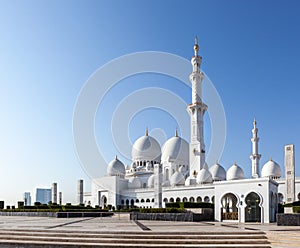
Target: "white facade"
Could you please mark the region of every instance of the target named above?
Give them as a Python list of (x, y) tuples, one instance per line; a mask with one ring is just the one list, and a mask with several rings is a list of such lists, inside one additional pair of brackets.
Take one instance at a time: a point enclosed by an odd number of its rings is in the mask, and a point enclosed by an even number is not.
[[(175, 136), (167, 140), (161, 148), (158, 142), (153, 137), (149, 136), (148, 132), (134, 143), (132, 150), (132, 164), (126, 167), (117, 157), (108, 164), (106, 177), (92, 179), (92, 189), (89, 198), (92, 205), (98, 205), (102, 207), (111, 206), (134, 206), (147, 208), (160, 206), (164, 207), (166, 203), (182, 201), (187, 202), (213, 202), (215, 206), (215, 220), (219, 221), (258, 222), (267, 223), (275, 221), (277, 210), (277, 203), (285, 200), (285, 180), (281, 179), (281, 170), (279, 165), (271, 159), (262, 168), (262, 173), (260, 173), (259, 162), (261, 156), (258, 151), (258, 132), (255, 119), (252, 134), (252, 153), (250, 157), (252, 161), (252, 179), (245, 179), (243, 169), (235, 162), (227, 171), (218, 163), (208, 167), (205, 161), (205, 149), (203, 129), (203, 117), (207, 107), (202, 101), (202, 82), (204, 75), (200, 70), (202, 59), (198, 54), (197, 39), (194, 48), (195, 54), (192, 58), (192, 72), (190, 76), (192, 87), (192, 103), (188, 105), (187, 109), (190, 115), (191, 125), (191, 139), (189, 143), (180, 137), (176, 131)], [(300, 178), (296, 182), (296, 192), (300, 195)], [(158, 170), (163, 174), (157, 174)]]

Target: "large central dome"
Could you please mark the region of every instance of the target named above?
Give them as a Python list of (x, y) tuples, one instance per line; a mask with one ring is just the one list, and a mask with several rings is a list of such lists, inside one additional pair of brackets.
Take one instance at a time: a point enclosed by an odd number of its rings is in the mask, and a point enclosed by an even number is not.
[(161, 158), (161, 148), (159, 144), (154, 138), (150, 136), (149, 136), (147, 132), (146, 135), (141, 137), (135, 141), (135, 142), (132, 149), (132, 160), (135, 161), (150, 161), (159, 162), (160, 164)]
[(180, 137), (179, 138), (176, 131), (176, 135), (165, 142), (162, 149), (162, 162), (175, 162), (176, 164), (185, 165), (189, 165), (189, 143)]

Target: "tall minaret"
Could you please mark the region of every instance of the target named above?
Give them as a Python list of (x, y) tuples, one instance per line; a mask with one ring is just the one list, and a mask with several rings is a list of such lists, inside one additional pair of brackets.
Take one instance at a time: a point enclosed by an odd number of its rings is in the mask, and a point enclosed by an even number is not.
[(190, 163), (190, 175), (193, 175), (194, 171), (198, 171), (203, 168), (205, 161), (205, 149), (203, 129), (203, 118), (204, 114), (207, 109), (207, 105), (202, 102), (202, 82), (204, 78), (204, 74), (200, 70), (201, 63), (202, 61), (202, 57), (198, 55), (199, 46), (198, 45), (198, 39), (196, 36), (195, 40), (194, 51), (194, 55), (191, 60), (191, 63), (193, 67), (193, 71), (190, 75), (190, 79), (192, 86), (192, 103), (188, 105), (187, 110), (190, 115), (191, 126), (190, 155), (189, 159)]
[(259, 161), (261, 157), (261, 154), (258, 154), (258, 144), (259, 138), (257, 134), (258, 132), (258, 130), (256, 126), (256, 119), (254, 118), (253, 126), (254, 124), (254, 126), (252, 130), (252, 139), (251, 137), (252, 145), (252, 154), (250, 157), (250, 158), (252, 161), (252, 178), (258, 178), (260, 177), (259, 168)]

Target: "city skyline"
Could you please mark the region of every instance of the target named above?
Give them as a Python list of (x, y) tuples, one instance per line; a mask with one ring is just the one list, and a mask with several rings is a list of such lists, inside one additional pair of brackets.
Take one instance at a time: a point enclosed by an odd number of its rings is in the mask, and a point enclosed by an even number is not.
[[(97, 69), (112, 60), (131, 53), (149, 51), (160, 51), (177, 55), (189, 60), (193, 54), (194, 36), (199, 36), (199, 53), (203, 58), (202, 69), (218, 91), (225, 109), (227, 132), (225, 147), (220, 163), (227, 169), (236, 161), (244, 170), (247, 177), (251, 175), (251, 133), (253, 118), (256, 117), (260, 140), (259, 151), (262, 155), (259, 168), (271, 157), (280, 164), (284, 172), (283, 153), (285, 144), (295, 144), (296, 164), (296, 176), (299, 176), (298, 147), (300, 137), (298, 125), (300, 101), (297, 96), (300, 77), (298, 72), (300, 49), (299, 17), (297, 11), (300, 7), (298, 1), (253, 1), (249, 2), (229, 1), (200, 1), (130, 2), (102, 1), (77, 2), (63, 1), (46, 2), (30, 1), (28, 5), (20, 1), (13, 2), (3, 1), (0, 5), (0, 27), (1, 37), (0, 80), (2, 87), (0, 94), (2, 119), (1, 123), (0, 160), (2, 168), (0, 200), (4, 200), (6, 205), (16, 205), (17, 201), (22, 199), (24, 192), (30, 192), (33, 197), (36, 188), (50, 188), (53, 181), (58, 183), (58, 191), (63, 192), (63, 202), (76, 202), (77, 179), (82, 178), (84, 182), (84, 191), (90, 191), (89, 177), (78, 160), (74, 146), (72, 127), (73, 113), (77, 98), (84, 84)], [(129, 159), (120, 154), (111, 135), (111, 122), (115, 109), (123, 99), (139, 90), (152, 87), (165, 89), (180, 97), (186, 103), (190, 103), (190, 88), (173, 78), (162, 75), (142, 74), (123, 79), (110, 90), (103, 100), (95, 116), (96, 138), (107, 163), (117, 155), (126, 163), (130, 163)], [(146, 127), (162, 143), (173, 136), (178, 125), (173, 117), (158, 109), (149, 108), (136, 114), (129, 123), (121, 123), (117, 126), (127, 133), (132, 143), (145, 133)], [(210, 144), (210, 118), (206, 115), (205, 143)], [(99, 175), (105, 175), (106, 165), (99, 165)], [(154, 119), (159, 116), (159, 123)]]

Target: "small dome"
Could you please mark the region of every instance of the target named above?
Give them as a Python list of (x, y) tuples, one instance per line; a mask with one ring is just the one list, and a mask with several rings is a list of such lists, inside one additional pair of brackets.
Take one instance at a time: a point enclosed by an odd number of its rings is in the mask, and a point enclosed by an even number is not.
[(209, 170), (212, 175), (213, 182), (214, 181), (219, 181), (226, 180), (226, 173), (225, 169), (219, 164), (217, 163), (212, 166), (211, 166)]
[(197, 181), (195, 177), (193, 176), (189, 176), (185, 181), (185, 186), (196, 185), (197, 183)]
[(139, 178), (137, 177), (132, 177), (129, 179), (128, 188), (130, 189), (134, 189), (141, 188), (142, 186), (142, 184)]
[(227, 180), (235, 180), (244, 179), (244, 173), (241, 167), (239, 166), (235, 163), (233, 163), (235, 164), (231, 166), (228, 170), (226, 176)]
[(124, 177), (125, 173), (125, 167), (123, 163), (117, 158), (117, 156), (116, 155), (115, 159), (110, 162), (107, 168), (107, 175), (110, 176), (119, 176)]
[(199, 172), (197, 176), (197, 183), (201, 184), (212, 183), (213, 181), (211, 173), (206, 168), (202, 168)]
[(146, 135), (145, 135), (136, 140), (132, 148), (132, 160), (135, 161), (155, 161), (160, 162), (161, 160), (161, 149), (159, 144), (153, 137)]
[(185, 179), (183, 175), (178, 171), (177, 171), (171, 176), (170, 181), (170, 185), (173, 186), (184, 185), (185, 183)]
[(147, 185), (149, 188), (153, 188), (154, 186), (154, 175), (152, 175), (148, 178)]
[(276, 178), (280, 178), (282, 174), (281, 170), (280, 165), (271, 159), (263, 166), (261, 173), (262, 178), (263, 177)]
[(187, 141), (180, 137), (179, 138), (176, 131), (176, 135), (166, 141), (162, 148), (162, 162), (173, 162), (179, 165), (188, 165), (189, 163), (189, 145)]

